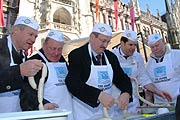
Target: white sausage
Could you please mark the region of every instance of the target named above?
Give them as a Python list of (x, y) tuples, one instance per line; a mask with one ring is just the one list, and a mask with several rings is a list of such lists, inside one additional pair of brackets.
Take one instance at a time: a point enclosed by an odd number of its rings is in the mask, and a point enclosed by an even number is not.
[[(42, 75), (39, 81), (38, 90), (38, 98), (39, 106), (39, 110), (44, 110), (44, 107), (42, 101), (43, 103), (43, 96), (44, 82), (47, 75), (47, 68), (45, 64), (43, 62)], [(34, 77), (28, 77), (29, 84), (30, 84), (32, 88), (37, 90), (37, 84), (35, 82)]]
[(45, 64), (43, 62), (42, 74), (41, 78), (39, 82), (38, 89), (38, 99), (39, 105), (39, 109), (42, 110), (44, 109), (43, 102), (42, 104), (43, 100), (43, 96), (44, 82), (47, 75), (47, 68)]
[(30, 85), (33, 89), (37, 90), (37, 84), (35, 82), (34, 77), (28, 77), (28, 80)]

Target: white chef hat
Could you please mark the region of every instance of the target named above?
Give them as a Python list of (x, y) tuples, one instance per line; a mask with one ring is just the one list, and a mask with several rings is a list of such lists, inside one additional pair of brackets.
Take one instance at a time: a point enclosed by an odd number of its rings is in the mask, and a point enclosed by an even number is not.
[(21, 16), (17, 18), (14, 24), (15, 25), (17, 25), (22, 24), (28, 26), (38, 31), (39, 27), (39, 25), (36, 21), (29, 17), (23, 16)]
[(152, 34), (148, 36), (148, 44), (151, 45), (155, 43), (160, 40), (162, 40), (162, 38), (159, 34), (155, 33), (156, 34)]
[(47, 37), (55, 40), (59, 42), (64, 42), (64, 37), (63, 33), (57, 30), (51, 29), (48, 34)]
[(110, 26), (106, 24), (101, 23), (97, 23), (93, 28), (92, 32), (100, 33), (101, 34), (112, 37), (112, 30)]
[(137, 33), (134, 31), (130, 30), (126, 30), (123, 34), (122, 36), (127, 38), (128, 39), (132, 41), (137, 42)]

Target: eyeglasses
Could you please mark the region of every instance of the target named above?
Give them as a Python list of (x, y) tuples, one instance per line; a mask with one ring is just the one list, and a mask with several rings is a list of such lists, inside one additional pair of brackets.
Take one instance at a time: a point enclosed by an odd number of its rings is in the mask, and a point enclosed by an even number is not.
[(105, 43), (109, 45), (110, 43), (111, 45), (111, 41), (110, 40), (102, 39), (98, 38), (100, 42), (101, 41), (104, 45)]

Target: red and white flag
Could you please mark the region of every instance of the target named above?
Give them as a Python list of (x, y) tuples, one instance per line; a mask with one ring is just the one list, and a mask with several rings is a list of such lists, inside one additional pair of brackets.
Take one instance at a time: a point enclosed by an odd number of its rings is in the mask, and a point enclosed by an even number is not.
[(5, 22), (4, 24), (4, 19), (3, 6), (3, 0), (0, 0), (0, 26), (4, 26)]
[(33, 52), (33, 46), (29, 47), (31, 48), (27, 48), (29, 49), (25, 51), (26, 56), (31, 56)]
[(135, 18), (134, 7), (131, 7), (130, 10), (130, 14), (131, 22), (132, 30), (134, 31)]
[(118, 0), (114, 0), (114, 12), (115, 16), (116, 28), (116, 32), (118, 29)]

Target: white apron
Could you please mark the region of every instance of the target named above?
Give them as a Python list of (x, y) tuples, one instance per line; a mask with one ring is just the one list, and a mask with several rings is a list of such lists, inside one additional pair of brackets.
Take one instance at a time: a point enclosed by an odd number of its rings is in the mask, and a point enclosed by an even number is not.
[[(21, 111), (20, 104), (19, 96), (20, 90), (20, 89), (12, 91), (1, 93), (0, 94), (0, 113), (12, 112), (16, 112)], [(8, 47), (10, 55), (10, 66), (12, 66), (17, 65), (14, 62), (12, 55), (12, 42), (10, 37), (8, 35)], [(25, 57), (23, 60), (24, 63), (25, 59)]]
[[(65, 109), (71, 111), (72, 111), (72, 97), (67, 88), (65, 82), (65, 77), (66, 77), (68, 72), (67, 67), (65, 62), (48, 62), (48, 61), (41, 52), (38, 52), (38, 53), (45, 61), (48, 68), (49, 73), (48, 74), (48, 78), (44, 86), (44, 98), (52, 103), (54, 103), (58, 104), (60, 109)], [(73, 120), (73, 116), (71, 113), (68, 117), (68, 120)]]
[[(129, 77), (136, 78), (138, 74), (137, 63), (134, 57), (132, 56), (130, 56), (127, 61), (126, 63), (120, 62), (120, 64), (123, 70)], [(139, 100), (134, 94), (132, 94), (133, 98), (133, 102), (130, 102), (128, 105), (127, 111), (130, 113), (137, 113), (137, 107), (141, 106), (140, 105)], [(117, 100), (118, 95), (119, 96), (120, 91), (114, 84), (112, 88), (113, 95), (113, 97), (114, 95)], [(134, 81), (131, 81), (133, 90), (133, 93), (135, 93), (136, 87), (136, 85)], [(118, 105), (115, 109), (115, 112), (122, 113), (122, 110), (118, 108)], [(119, 58), (119, 60), (121, 59), (125, 59), (123, 58)], [(120, 56), (119, 55), (117, 56), (122, 57), (124, 56)]]
[[(107, 65), (103, 65), (99, 66), (94, 65), (93, 61), (92, 60), (91, 50), (90, 43), (88, 46), (89, 54), (91, 58), (91, 70), (90, 75), (87, 82), (85, 83), (88, 85), (96, 88), (101, 89), (105, 92), (111, 94), (112, 81), (113, 77), (113, 71), (111, 65), (110, 65), (108, 60), (105, 54), (105, 58)], [(95, 116), (103, 117), (102, 105), (101, 103), (98, 107), (94, 108), (90, 106), (78, 99), (79, 98), (74, 97), (73, 100), (73, 109), (75, 120), (85, 120), (89, 119), (90, 120)]]
[[(168, 92), (172, 96), (173, 100), (172, 102), (176, 102), (177, 96), (179, 93), (180, 83), (180, 79), (175, 71), (173, 67), (173, 61), (171, 55), (173, 54), (169, 53), (164, 56), (164, 60), (163, 61), (159, 63), (155, 63), (155, 61), (151, 61), (151, 62), (147, 67), (148, 72), (150, 75), (150, 76), (157, 88)], [(167, 100), (160, 97), (156, 95), (154, 95), (155, 103), (158, 103), (167, 102)]]

